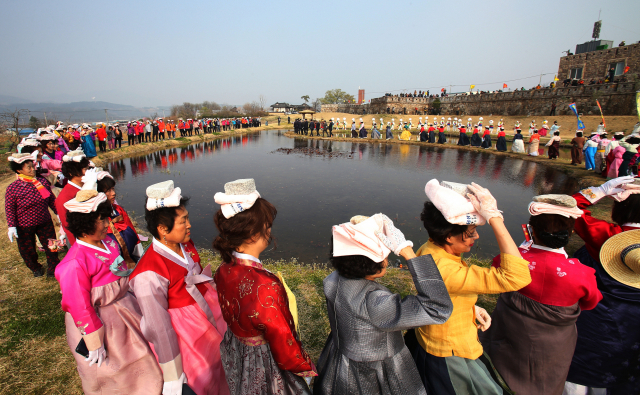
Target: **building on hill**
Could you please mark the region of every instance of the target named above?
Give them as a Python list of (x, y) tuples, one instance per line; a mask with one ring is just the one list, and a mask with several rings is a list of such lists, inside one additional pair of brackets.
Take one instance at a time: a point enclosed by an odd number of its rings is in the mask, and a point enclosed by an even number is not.
[(276, 102), (276, 103), (270, 106), (272, 110), (271, 112), (278, 112), (285, 113), (294, 111), (295, 107), (295, 106), (285, 103)]
[(613, 68), (614, 80), (608, 82), (616, 82), (622, 80), (629, 80), (637, 77), (640, 72), (640, 43), (597, 50), (591, 50), (561, 57), (559, 63), (558, 71), (557, 75), (561, 82), (565, 81), (582, 80), (588, 85), (593, 79), (596, 82), (601, 81), (603, 82), (610, 77), (610, 72)]

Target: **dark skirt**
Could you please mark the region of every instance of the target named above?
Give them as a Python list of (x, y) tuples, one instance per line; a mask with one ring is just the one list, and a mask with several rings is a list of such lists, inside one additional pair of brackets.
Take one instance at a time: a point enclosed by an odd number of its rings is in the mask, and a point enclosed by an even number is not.
[(490, 135), (486, 135), (483, 139), (481, 146), (483, 148), (487, 149), (492, 147), (492, 142), (491, 137)]
[(507, 147), (506, 138), (503, 136), (497, 137), (496, 148), (499, 151), (507, 151)]
[(358, 132), (354, 130), (352, 130), (351, 135), (352, 138), (358, 138)]
[(435, 133), (434, 131), (430, 131), (429, 134), (429, 143), (434, 143), (436, 142), (435, 137)]
[(464, 146), (466, 146), (470, 144), (469, 138), (468, 137), (466, 133), (460, 133), (459, 140), (457, 145)]
[(635, 162), (634, 158), (636, 154), (636, 153), (628, 151), (623, 154), (623, 160), (618, 170), (618, 177), (624, 176), (628, 175), (630, 166), (632, 166)]
[(478, 133), (474, 133), (476, 134), (473, 134), (470, 140), (470, 142), (471, 146), (478, 147), (480, 147), (482, 143), (482, 140), (479, 134)]
[(479, 335), (485, 352), (491, 359), (495, 367), (508, 385), (518, 395), (535, 395), (540, 394), (561, 395), (571, 363), (577, 339), (576, 321), (581, 311), (577, 303), (571, 306), (565, 307), (546, 305), (535, 301), (517, 292), (501, 293), (492, 316), (492, 325), (487, 331)]
[(559, 157), (559, 145), (560, 145), (559, 141), (554, 141), (551, 146), (548, 147), (548, 155), (550, 159), (554, 159), (558, 157)]
[(362, 138), (367, 138), (368, 132), (367, 134), (367, 130), (363, 128), (363, 129), (360, 130), (359, 137)]
[(444, 132), (439, 132), (438, 135), (438, 143), (441, 144), (445, 144), (447, 140)]
[(424, 132), (420, 132), (420, 140), (421, 142), (425, 142), (428, 141), (428, 133), (423, 131)]

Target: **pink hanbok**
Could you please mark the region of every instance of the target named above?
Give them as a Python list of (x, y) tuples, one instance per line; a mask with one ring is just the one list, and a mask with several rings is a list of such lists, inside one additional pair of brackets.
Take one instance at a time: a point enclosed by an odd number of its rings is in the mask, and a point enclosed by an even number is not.
[(218, 300), (218, 295), (211, 274), (210, 266), (202, 270), (199, 256), (192, 241), (181, 245), (183, 257), (178, 255), (154, 238), (152, 243), (142, 257), (130, 277), (132, 287), (140, 305), (143, 315), (141, 327), (146, 338), (152, 346), (164, 375), (166, 381), (177, 380), (183, 371), (187, 379), (187, 384), (199, 395), (225, 395), (230, 394), (221, 360), (220, 345), (227, 330), (227, 325), (222, 315)]
[(610, 165), (607, 177), (609, 179), (618, 178), (618, 170), (623, 162), (623, 156), (626, 151), (627, 150), (623, 147), (618, 146), (612, 150), (612, 154), (614, 158)]
[[(140, 328), (141, 312), (136, 299), (129, 291), (129, 283), (127, 267), (121, 256), (117, 242), (109, 235), (103, 241), (103, 248), (99, 248), (79, 240), (70, 248), (68, 253), (56, 268), (55, 276), (60, 285), (62, 296), (62, 309), (66, 312), (65, 319), (67, 342), (76, 361), (83, 388), (84, 394), (160, 394), (163, 386), (162, 372)], [(74, 351), (83, 337), (88, 345), (100, 341), (107, 351), (107, 359), (99, 368), (96, 364), (89, 366), (84, 357)]]

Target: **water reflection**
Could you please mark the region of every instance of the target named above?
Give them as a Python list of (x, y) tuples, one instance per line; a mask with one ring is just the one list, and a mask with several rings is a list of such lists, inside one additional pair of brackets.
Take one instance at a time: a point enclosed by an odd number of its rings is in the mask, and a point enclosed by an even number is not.
[[(208, 248), (216, 232), (211, 217), (218, 208), (212, 198), (215, 193), (223, 190), (224, 183), (239, 178), (255, 178), (260, 193), (278, 207), (278, 216), (273, 231), (278, 240), (278, 249), (267, 251), (263, 258), (300, 258), (303, 262), (326, 261), (331, 225), (346, 221), (353, 215), (383, 212), (392, 217), (417, 247), (428, 238), (418, 217), (425, 199), (424, 184), (432, 178), (464, 183), (476, 182), (491, 189), (505, 214), (507, 226), (518, 242), (521, 238), (520, 225), (528, 220), (527, 205), (533, 195), (544, 193), (573, 193), (577, 188), (577, 181), (552, 168), (532, 162), (492, 155), (488, 152), (447, 149), (440, 147), (298, 139), (289, 139), (276, 130), (248, 135), (236, 136), (170, 149), (112, 162), (106, 166), (118, 183), (118, 201), (131, 212), (142, 214), (145, 189), (148, 185), (171, 178), (191, 200), (189, 207), (194, 241), (200, 247)], [(474, 252), (486, 257), (498, 252), (489, 226), (480, 228), (481, 238), (474, 248)]]

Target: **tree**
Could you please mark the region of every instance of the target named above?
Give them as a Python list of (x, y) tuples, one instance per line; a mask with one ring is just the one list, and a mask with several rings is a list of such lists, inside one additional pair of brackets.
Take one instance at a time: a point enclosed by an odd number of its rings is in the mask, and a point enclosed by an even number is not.
[(323, 99), (321, 98), (316, 98), (312, 103), (312, 107), (314, 111), (319, 112), (321, 111), (321, 105), (324, 104)]
[(9, 125), (14, 128), (10, 138), (11, 144), (8, 150), (9, 152), (13, 151), (14, 147), (20, 140), (19, 136), (20, 134), (20, 119), (26, 120), (26, 118), (29, 114), (29, 110), (25, 109), (17, 109), (12, 110), (6, 110), (0, 113), (0, 120), (4, 123)]
[(266, 104), (266, 100), (267, 100), (265, 96), (261, 94), (260, 96), (259, 94), (259, 103), (260, 111), (264, 111)]
[(308, 95), (303, 95), (305, 96), (301, 96), (301, 100), (302, 98), (305, 102), (305, 104), (309, 102), (310, 96)]
[(327, 90), (324, 98), (318, 99), (323, 104), (336, 104), (350, 102), (355, 102), (354, 96), (349, 94), (345, 92), (340, 89)]
[(29, 119), (29, 125), (32, 129), (36, 129), (39, 128), (40, 123), (41, 123), (39, 119), (37, 117), (33, 116), (32, 115)]

